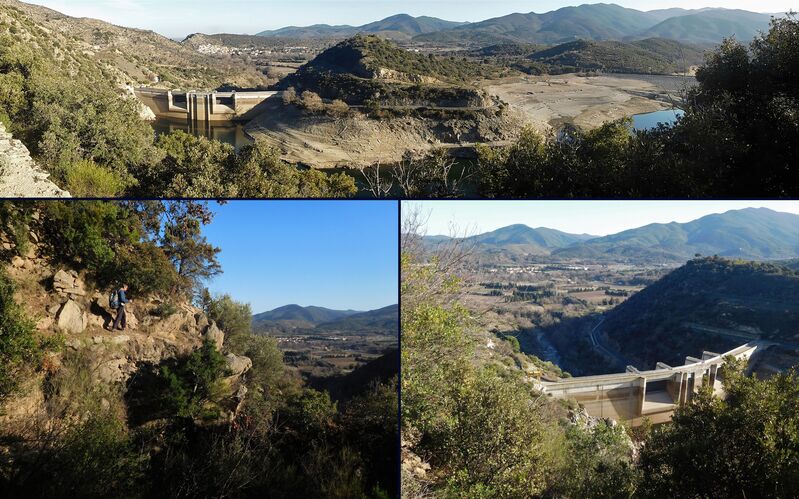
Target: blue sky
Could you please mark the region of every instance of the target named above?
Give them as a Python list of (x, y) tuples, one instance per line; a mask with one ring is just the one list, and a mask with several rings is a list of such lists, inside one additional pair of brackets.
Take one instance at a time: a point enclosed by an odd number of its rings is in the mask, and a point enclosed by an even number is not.
[(464, 232), (471, 235), (488, 232), (511, 224), (524, 224), (535, 228), (543, 226), (571, 233), (584, 233), (602, 236), (645, 225), (651, 223), (688, 222), (709, 214), (750, 207), (765, 207), (778, 211), (799, 214), (799, 201), (428, 201), (424, 202), (402, 202), (403, 213), (417, 205), (427, 221), (426, 235), (450, 235), (450, 224), (454, 224), (458, 235)]
[(371, 310), (398, 302), (397, 205), (394, 201), (232, 201), (222, 205), (210, 204), (215, 214), (213, 222), (204, 228), (204, 233), (211, 243), (223, 249), (218, 257), (224, 272), (207, 284), (212, 293), (229, 293), (235, 300), (250, 303), (255, 314), (288, 304), (315, 305), (335, 309)]
[[(565, 6), (596, 2), (553, 0), (536, 1), (434, 0), (223, 0), (172, 0), (167, 2), (158, 0), (36, 0), (31, 2), (51, 8), (71, 16), (96, 18), (124, 26), (150, 29), (173, 38), (181, 38), (194, 32), (215, 33), (225, 32), (251, 34), (288, 25), (343, 24), (359, 25), (400, 13), (407, 13), (415, 16), (426, 15), (456, 21), (478, 21), (515, 12), (545, 12)], [(794, 0), (704, 0), (700, 3), (689, 0), (616, 0), (617, 4), (641, 10), (650, 10), (673, 7), (693, 9), (704, 7), (736, 8), (760, 12), (781, 12), (799, 7)]]

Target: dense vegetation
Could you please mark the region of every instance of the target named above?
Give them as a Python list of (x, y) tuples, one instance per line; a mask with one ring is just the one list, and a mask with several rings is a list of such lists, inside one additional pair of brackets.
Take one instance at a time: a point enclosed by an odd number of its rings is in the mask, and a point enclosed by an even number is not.
[(754, 40), (748, 48), (736, 41), (728, 40), (707, 57), (707, 61), (697, 72), (698, 86), (688, 91), (685, 101), (685, 115), (673, 126), (662, 125), (657, 129), (631, 132), (628, 120), (616, 121), (590, 131), (568, 128), (549, 140), (530, 129), (513, 146), (499, 149), (480, 148), (476, 175), (481, 195), (501, 197), (660, 197), (789, 196), (796, 193), (799, 134), (799, 90), (796, 85), (799, 36), (799, 22), (793, 16), (772, 21), (770, 30)]
[[(799, 276), (795, 270), (769, 263), (729, 260), (716, 257), (695, 258), (631, 297), (608, 313), (603, 326), (617, 350), (643, 367), (650, 368), (659, 360), (668, 364), (682, 364), (685, 355), (698, 355), (704, 350), (722, 351), (743, 343), (745, 339), (725, 339), (706, 334), (692, 333), (687, 323), (695, 323), (716, 328), (746, 332), (774, 341), (793, 342), (795, 331), (799, 330), (799, 310), (791, 297), (799, 295)], [(644, 335), (647, 341), (638, 341)]]
[[(744, 375), (743, 365), (731, 359), (720, 374), (729, 397), (721, 401), (706, 388), (689, 404), (678, 409), (672, 423), (653, 428), (647, 425), (632, 429), (598, 420), (586, 425), (579, 410), (541, 396), (518, 369), (485, 352), (478, 315), (459, 304), (460, 280), (455, 276), (467, 257), (451, 247), (432, 256), (421, 253), (411, 230), (403, 238), (402, 279), (403, 370), (402, 375), (402, 432), (408, 447), (403, 457), (403, 492), (408, 498), (437, 497), (794, 497), (799, 491), (799, 454), (796, 407), (799, 402), (799, 375), (793, 370), (763, 380)], [(432, 466), (426, 473), (418, 473), (420, 460)]]
[[(41, 383), (45, 408), (21, 428), (0, 428), (0, 495), (12, 497), (365, 497), (397, 497), (396, 462), (397, 411), (396, 368), (381, 381), (366, 377), (338, 400), (305, 385), (292, 369), (288, 369), (274, 339), (252, 335), (250, 307), (227, 296), (214, 297), (204, 289), (197, 300), (208, 317), (226, 331), (226, 352), (248, 357), (253, 363), (245, 379), (247, 395), (233, 420), (222, 419), (219, 393), (226, 389), (229, 373), (223, 356), (210, 341), (187, 355), (168, 359), (157, 365), (142, 363), (126, 386), (96, 382), (88, 349), (69, 349), (54, 339), (46, 341), (14, 299), (14, 283), (2, 273), (0, 283), (0, 404), (24, 383)], [(128, 279), (137, 300), (144, 302), (148, 293), (155, 292), (163, 301), (157, 312), (166, 315), (176, 311), (162, 303), (183, 303), (194, 294), (203, 278), (220, 270), (215, 256), (218, 249), (207, 243), (199, 229), (213, 216), (204, 204), (191, 202), (81, 202), (0, 203), (0, 231), (18, 245), (2, 255), (6, 263), (14, 252), (23, 252), (30, 233), (38, 234), (39, 253), (50, 262), (81, 270), (90, 284), (107, 285)]]
[(529, 59), (546, 65), (548, 74), (593, 71), (621, 73), (661, 74), (686, 73), (692, 65), (699, 65), (703, 60), (703, 51), (696, 47), (669, 40), (659, 39), (649, 39), (631, 42), (595, 41), (578, 40), (531, 53)]

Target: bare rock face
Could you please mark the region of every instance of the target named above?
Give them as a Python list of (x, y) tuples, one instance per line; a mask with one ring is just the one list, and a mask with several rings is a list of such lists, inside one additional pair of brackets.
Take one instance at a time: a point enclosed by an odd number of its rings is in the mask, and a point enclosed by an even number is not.
[(225, 356), (228, 366), (232, 376), (240, 376), (247, 372), (252, 366), (252, 362), (250, 358), (243, 356), (239, 356), (228, 352)]
[(10, 133), (6, 132), (4, 125), (0, 122), (0, 197), (10, 198), (21, 197), (37, 197), (48, 198), (69, 197), (69, 193), (59, 188), (48, 178), (49, 174), (42, 170), (31, 157), (27, 148), (20, 141), (13, 138)]
[(69, 298), (61, 307), (57, 315), (57, 327), (63, 331), (74, 334), (80, 334), (85, 330), (87, 322), (83, 312), (78, 304)]
[(84, 284), (75, 271), (73, 270), (67, 271), (60, 268), (53, 277), (53, 288), (60, 294), (64, 295), (85, 296), (86, 292)]
[(206, 330), (205, 335), (205, 339), (212, 342), (215, 346), (218, 351), (221, 351), (223, 346), (224, 340), (224, 334), (218, 327), (214, 321), (212, 321)]

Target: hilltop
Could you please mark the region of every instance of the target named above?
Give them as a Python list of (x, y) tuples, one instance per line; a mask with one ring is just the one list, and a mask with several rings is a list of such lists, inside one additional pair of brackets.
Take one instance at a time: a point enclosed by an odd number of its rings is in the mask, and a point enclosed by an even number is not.
[(280, 82), (279, 89), (293, 87), (299, 92), (310, 90), (327, 99), (340, 99), (350, 105), (362, 105), (370, 101), (377, 101), (380, 106), (419, 105), (442, 107), (481, 107), (487, 105), (487, 97), (472, 86), (467, 84), (468, 80), (494, 74), (501, 70), (490, 66), (446, 58), (425, 55), (403, 49), (389, 41), (374, 35), (357, 35), (327, 49), (297, 71)]
[(466, 24), (467, 23), (449, 21), (427, 16), (414, 17), (406, 14), (398, 14), (378, 21), (359, 26), (340, 25), (334, 26), (323, 24), (304, 27), (291, 26), (273, 30), (262, 31), (256, 35), (264, 37), (309, 38), (346, 38), (360, 33), (373, 34), (392, 39), (409, 39), (414, 36), (449, 29)]
[[(586, 234), (571, 234), (549, 228), (541, 227), (534, 229), (521, 224), (512, 225), (460, 240), (482, 257), (490, 256), (498, 261), (523, 261), (528, 257), (539, 257), (544, 261), (621, 262), (640, 263), (681, 263), (697, 254), (756, 260), (775, 260), (796, 258), (799, 254), (799, 215), (778, 212), (765, 208), (748, 208), (708, 215), (687, 223), (672, 222), (667, 224), (655, 223), (605, 236), (594, 236)], [(440, 244), (453, 242), (451, 238), (444, 236), (427, 236), (422, 241), (431, 249)]]
[(613, 349), (630, 359), (640, 368), (653, 368), (656, 362), (661, 361), (671, 365), (682, 365), (685, 355), (695, 355), (703, 350), (722, 352), (756, 337), (795, 345), (795, 349), (799, 349), (799, 305), (794, 297), (799, 297), (799, 275), (795, 270), (773, 264), (709, 257), (692, 260), (636, 294), (607, 313), (601, 328)]

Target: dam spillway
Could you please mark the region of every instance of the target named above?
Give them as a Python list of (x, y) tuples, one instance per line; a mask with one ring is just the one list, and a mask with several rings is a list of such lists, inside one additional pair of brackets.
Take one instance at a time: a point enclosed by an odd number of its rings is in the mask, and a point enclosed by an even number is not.
[(199, 92), (195, 91), (179, 92), (163, 89), (141, 87), (134, 90), (136, 97), (154, 113), (156, 117), (175, 120), (186, 120), (190, 122), (204, 122), (247, 121), (260, 114), (262, 105), (268, 98), (280, 97), (281, 91), (242, 91), (220, 92)]

